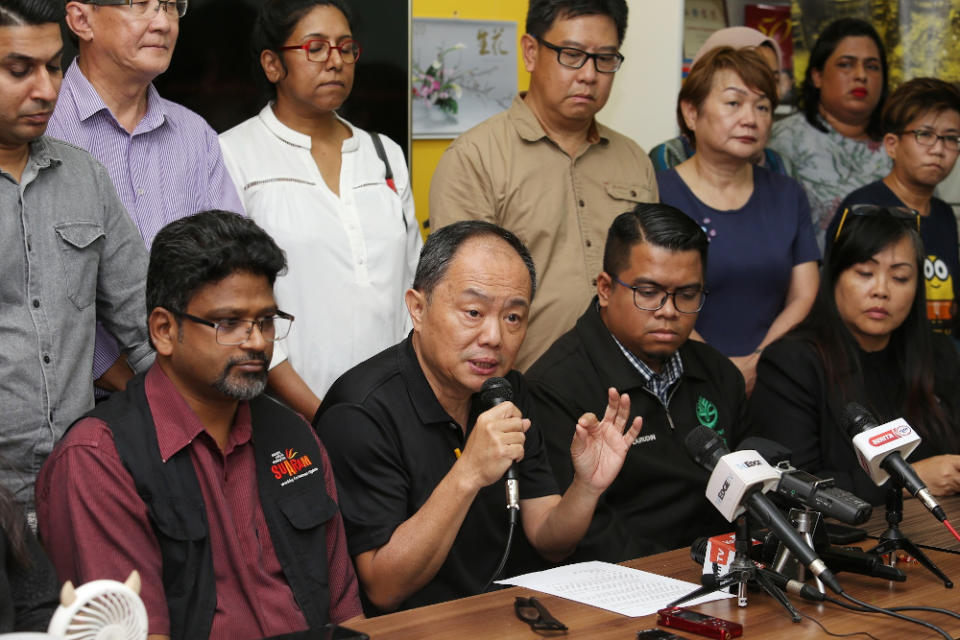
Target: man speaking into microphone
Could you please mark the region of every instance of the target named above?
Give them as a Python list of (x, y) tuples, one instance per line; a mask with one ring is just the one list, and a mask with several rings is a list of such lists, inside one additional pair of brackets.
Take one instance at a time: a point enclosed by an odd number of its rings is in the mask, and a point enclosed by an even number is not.
[[(507, 543), (507, 514), (504, 475), (514, 462), (519, 483), (520, 523), (527, 539), (543, 557), (557, 562), (570, 554), (588, 528), (598, 499), (620, 470), (627, 451), (641, 429), (637, 418), (628, 426), (629, 398), (609, 389), (602, 419), (588, 412), (578, 418), (568, 447), (575, 476), (562, 497), (558, 493), (523, 377), (511, 368), (524, 336), (537, 278), (529, 252), (513, 234), (488, 222), (464, 220), (433, 232), (423, 247), (412, 288), (404, 296), (414, 327), (408, 338), (345, 373), (329, 391), (313, 421), (329, 453), (338, 481), (340, 504), (368, 614), (424, 605), (479, 593), (490, 580)], [(505, 377), (514, 399), (481, 404), (481, 387), (491, 377)]]

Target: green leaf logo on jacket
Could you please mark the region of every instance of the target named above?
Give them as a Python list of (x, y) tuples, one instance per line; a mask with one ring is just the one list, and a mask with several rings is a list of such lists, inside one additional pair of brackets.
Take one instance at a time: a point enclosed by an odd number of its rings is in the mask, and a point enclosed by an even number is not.
[(718, 411), (715, 405), (704, 397), (700, 396), (697, 401), (696, 410), (697, 417), (701, 425), (706, 427), (712, 429), (716, 426), (718, 419)]

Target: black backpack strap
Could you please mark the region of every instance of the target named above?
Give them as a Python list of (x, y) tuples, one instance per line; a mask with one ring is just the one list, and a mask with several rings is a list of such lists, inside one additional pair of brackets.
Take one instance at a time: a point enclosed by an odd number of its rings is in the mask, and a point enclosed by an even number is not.
[(394, 180), (393, 173), (382, 142), (379, 133), (375, 132), (369, 132), (378, 156), (383, 163), (385, 168), (385, 180), (389, 187), (396, 193), (398, 193)]
[[(383, 162), (385, 169), (385, 180), (388, 186), (399, 196), (399, 193), (396, 187), (391, 166), (388, 159), (379, 133), (375, 132), (368, 132), (371, 138), (379, 158)], [(402, 221), (404, 225), (404, 231), (408, 230), (408, 222), (406, 218), (406, 213), (402, 212)]]
[(113, 394), (110, 399), (94, 408), (88, 415), (103, 420), (111, 430), (118, 455), (134, 482), (137, 492), (147, 507), (149, 520), (160, 545), (162, 558), (162, 580), (169, 613), (171, 639), (176, 640), (209, 637), (216, 605), (216, 585), (208, 533), (209, 527), (201, 491), (188, 449), (182, 449), (164, 463), (161, 457), (154, 423), (144, 389), (144, 374), (132, 378), (124, 392)]

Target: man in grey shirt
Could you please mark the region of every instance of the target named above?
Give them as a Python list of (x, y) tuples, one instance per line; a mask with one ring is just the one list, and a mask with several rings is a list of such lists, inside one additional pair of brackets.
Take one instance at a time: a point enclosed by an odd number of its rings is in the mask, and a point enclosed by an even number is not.
[(0, 483), (15, 494), (33, 525), (33, 484), (41, 465), (67, 427), (93, 406), (92, 362), (96, 321), (100, 319), (128, 354), (128, 364), (136, 371), (146, 369), (153, 360), (146, 330), (144, 290), (148, 257), (141, 238), (119, 200), (106, 170), (86, 152), (43, 135), (55, 105), (62, 76), (60, 22), (63, 5), (42, 0), (5, 0), (0, 7)]

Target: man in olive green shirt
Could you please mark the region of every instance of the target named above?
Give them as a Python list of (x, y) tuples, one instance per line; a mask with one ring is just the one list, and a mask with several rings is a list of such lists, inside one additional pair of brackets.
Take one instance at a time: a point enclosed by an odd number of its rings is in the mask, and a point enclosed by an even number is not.
[(515, 363), (518, 369), (526, 369), (553, 341), (573, 326), (594, 294), (597, 274), (601, 272), (606, 231), (616, 216), (632, 209), (637, 202), (656, 202), (658, 197), (653, 167), (646, 153), (630, 139), (596, 122), (594, 117), (608, 99), (615, 73), (623, 59), (618, 51), (626, 29), (627, 8), (625, 0), (595, 0), (593, 8), (582, 9), (548, 0), (530, 0), (525, 34), (520, 42), (525, 65), (531, 75), (529, 91), (516, 97), (510, 108), (478, 125), (455, 140), (442, 157), (431, 183), (430, 208), (433, 229), (461, 219), (485, 219), (513, 231), (529, 247), (542, 281), (531, 312), (528, 334)]

